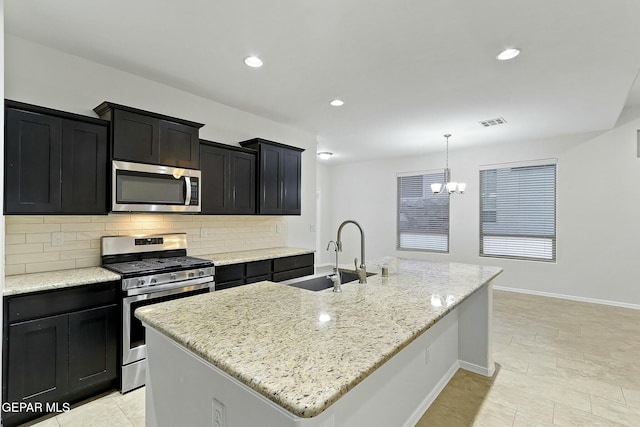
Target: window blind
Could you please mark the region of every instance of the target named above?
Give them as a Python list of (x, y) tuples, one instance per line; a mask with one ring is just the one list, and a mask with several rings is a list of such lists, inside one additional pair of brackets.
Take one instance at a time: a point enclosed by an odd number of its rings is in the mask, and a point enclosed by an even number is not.
[(437, 172), (433, 173), (418, 173), (411, 175), (397, 176), (397, 248), (407, 250), (420, 250), (442, 252), (449, 252), (449, 195), (446, 191), (440, 194), (433, 194), (430, 185), (434, 183), (444, 183), (444, 172)]
[(481, 170), (480, 175), (481, 204), (480, 223), (480, 255), (485, 256), (548, 261), (555, 261), (556, 257), (556, 164), (545, 164), (543, 165), (509, 167)]

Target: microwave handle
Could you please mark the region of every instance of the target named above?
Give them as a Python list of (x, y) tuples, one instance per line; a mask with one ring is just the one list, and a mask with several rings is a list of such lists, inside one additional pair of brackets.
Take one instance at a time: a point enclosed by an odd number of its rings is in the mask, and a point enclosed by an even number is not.
[(188, 206), (189, 204), (190, 206), (191, 196), (191, 182), (190, 177), (186, 176), (184, 177), (186, 188), (185, 202), (184, 204)]

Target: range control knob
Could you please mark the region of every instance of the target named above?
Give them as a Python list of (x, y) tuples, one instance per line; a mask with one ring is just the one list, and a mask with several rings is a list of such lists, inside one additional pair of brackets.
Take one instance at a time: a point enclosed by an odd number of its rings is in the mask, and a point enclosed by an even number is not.
[(196, 277), (195, 276), (195, 272), (191, 271), (191, 273), (190, 271), (188, 275), (189, 277), (190, 278)]
[(171, 281), (172, 280), (175, 280), (177, 278), (177, 274), (176, 273), (172, 273), (170, 276)]
[(145, 283), (144, 279), (138, 279), (137, 282), (137, 286), (139, 287), (144, 285)]
[(153, 284), (157, 283), (157, 279), (155, 278), (151, 278), (150, 283)]
[(200, 269), (198, 273), (199, 276), (203, 276), (205, 275), (205, 271), (201, 269)]

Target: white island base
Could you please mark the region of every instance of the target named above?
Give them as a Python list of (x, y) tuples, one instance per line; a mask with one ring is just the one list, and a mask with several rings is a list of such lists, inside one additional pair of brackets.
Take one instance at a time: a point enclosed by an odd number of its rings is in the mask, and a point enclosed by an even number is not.
[(293, 427), (414, 426), (457, 370), (461, 368), (491, 377), (494, 372), (491, 343), (492, 301), (492, 286), (490, 282), (482, 286), (459, 305), (317, 416), (309, 418), (298, 417), (188, 350), (147, 325), (146, 427), (202, 426), (227, 427)]

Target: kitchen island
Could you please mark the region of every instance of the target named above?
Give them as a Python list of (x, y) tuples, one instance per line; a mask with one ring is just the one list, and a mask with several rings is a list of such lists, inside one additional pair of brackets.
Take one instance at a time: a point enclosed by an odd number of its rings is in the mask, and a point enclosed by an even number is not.
[(496, 267), (399, 259), (392, 259), (389, 277), (370, 276), (367, 284), (343, 283), (342, 293), (308, 291), (273, 282), (264, 282), (144, 307), (135, 312), (147, 328), (148, 363), (146, 396), (147, 426), (210, 425), (225, 427), (260, 426), (413, 426), (459, 367), (490, 376), (494, 371), (491, 350), (492, 281), (502, 270)]

